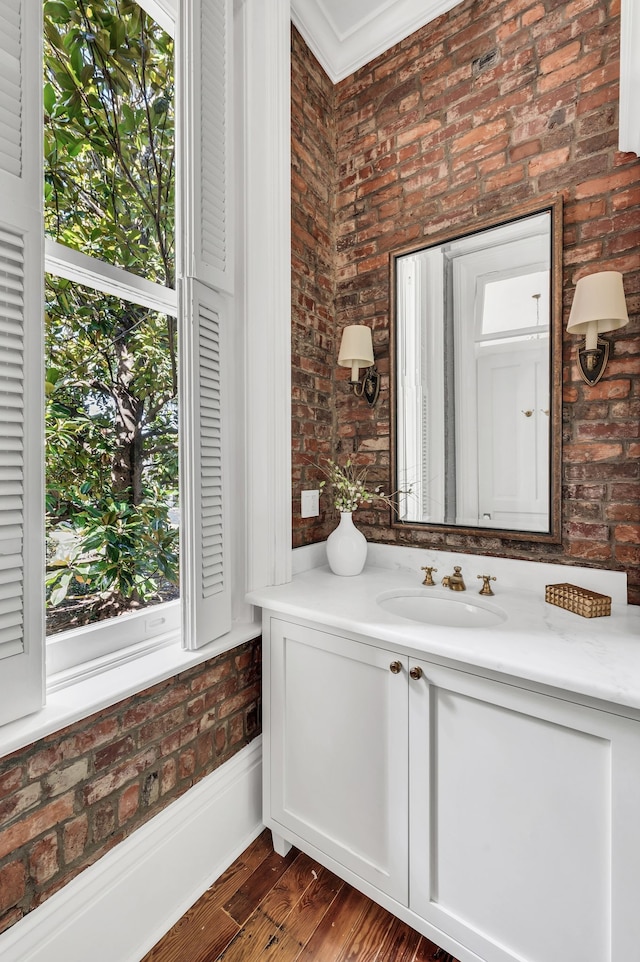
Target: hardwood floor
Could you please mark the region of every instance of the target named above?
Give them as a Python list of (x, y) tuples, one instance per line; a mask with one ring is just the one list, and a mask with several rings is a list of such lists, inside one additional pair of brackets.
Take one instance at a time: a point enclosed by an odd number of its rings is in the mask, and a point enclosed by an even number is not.
[(294, 849), (283, 859), (272, 851), (270, 832), (265, 831), (257, 839), (145, 957), (143, 962), (321, 962), (455, 962), (448, 954), (305, 855)]

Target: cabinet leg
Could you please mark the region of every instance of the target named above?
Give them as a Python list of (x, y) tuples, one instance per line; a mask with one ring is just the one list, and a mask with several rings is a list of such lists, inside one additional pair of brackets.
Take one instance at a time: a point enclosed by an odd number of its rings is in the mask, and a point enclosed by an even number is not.
[(272, 830), (272, 838), (273, 848), (276, 853), (282, 857), (286, 856), (292, 847), (291, 843), (287, 841), (281, 836)]

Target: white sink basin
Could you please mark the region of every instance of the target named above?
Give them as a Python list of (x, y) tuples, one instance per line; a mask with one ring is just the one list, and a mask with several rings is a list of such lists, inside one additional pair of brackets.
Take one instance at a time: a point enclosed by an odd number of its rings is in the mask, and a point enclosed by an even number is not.
[(387, 612), (415, 622), (427, 624), (454, 627), (484, 628), (499, 624), (506, 620), (507, 614), (498, 607), (481, 600), (470, 600), (466, 597), (453, 594), (446, 597), (429, 594), (429, 587), (420, 589), (393, 590), (379, 595), (376, 601)]

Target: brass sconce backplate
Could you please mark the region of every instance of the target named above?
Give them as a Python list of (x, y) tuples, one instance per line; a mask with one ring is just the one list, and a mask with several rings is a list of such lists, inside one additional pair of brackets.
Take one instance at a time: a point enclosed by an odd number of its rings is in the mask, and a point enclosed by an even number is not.
[(368, 368), (364, 376), (362, 392), (370, 407), (374, 406), (378, 398), (380, 387), (380, 375), (374, 366)]
[(580, 373), (583, 380), (588, 384), (592, 386), (596, 384), (602, 376), (609, 358), (610, 346), (608, 341), (598, 337), (597, 342), (597, 348), (593, 350), (588, 350), (584, 348), (578, 350), (578, 360)]

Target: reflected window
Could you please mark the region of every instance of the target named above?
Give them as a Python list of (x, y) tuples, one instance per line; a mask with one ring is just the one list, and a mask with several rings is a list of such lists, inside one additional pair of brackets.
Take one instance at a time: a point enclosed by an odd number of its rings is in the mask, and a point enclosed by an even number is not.
[(491, 280), (484, 284), (480, 337), (484, 338), (498, 333), (504, 336), (510, 333), (520, 334), (529, 329), (532, 333), (549, 332), (549, 271), (546, 270)]

